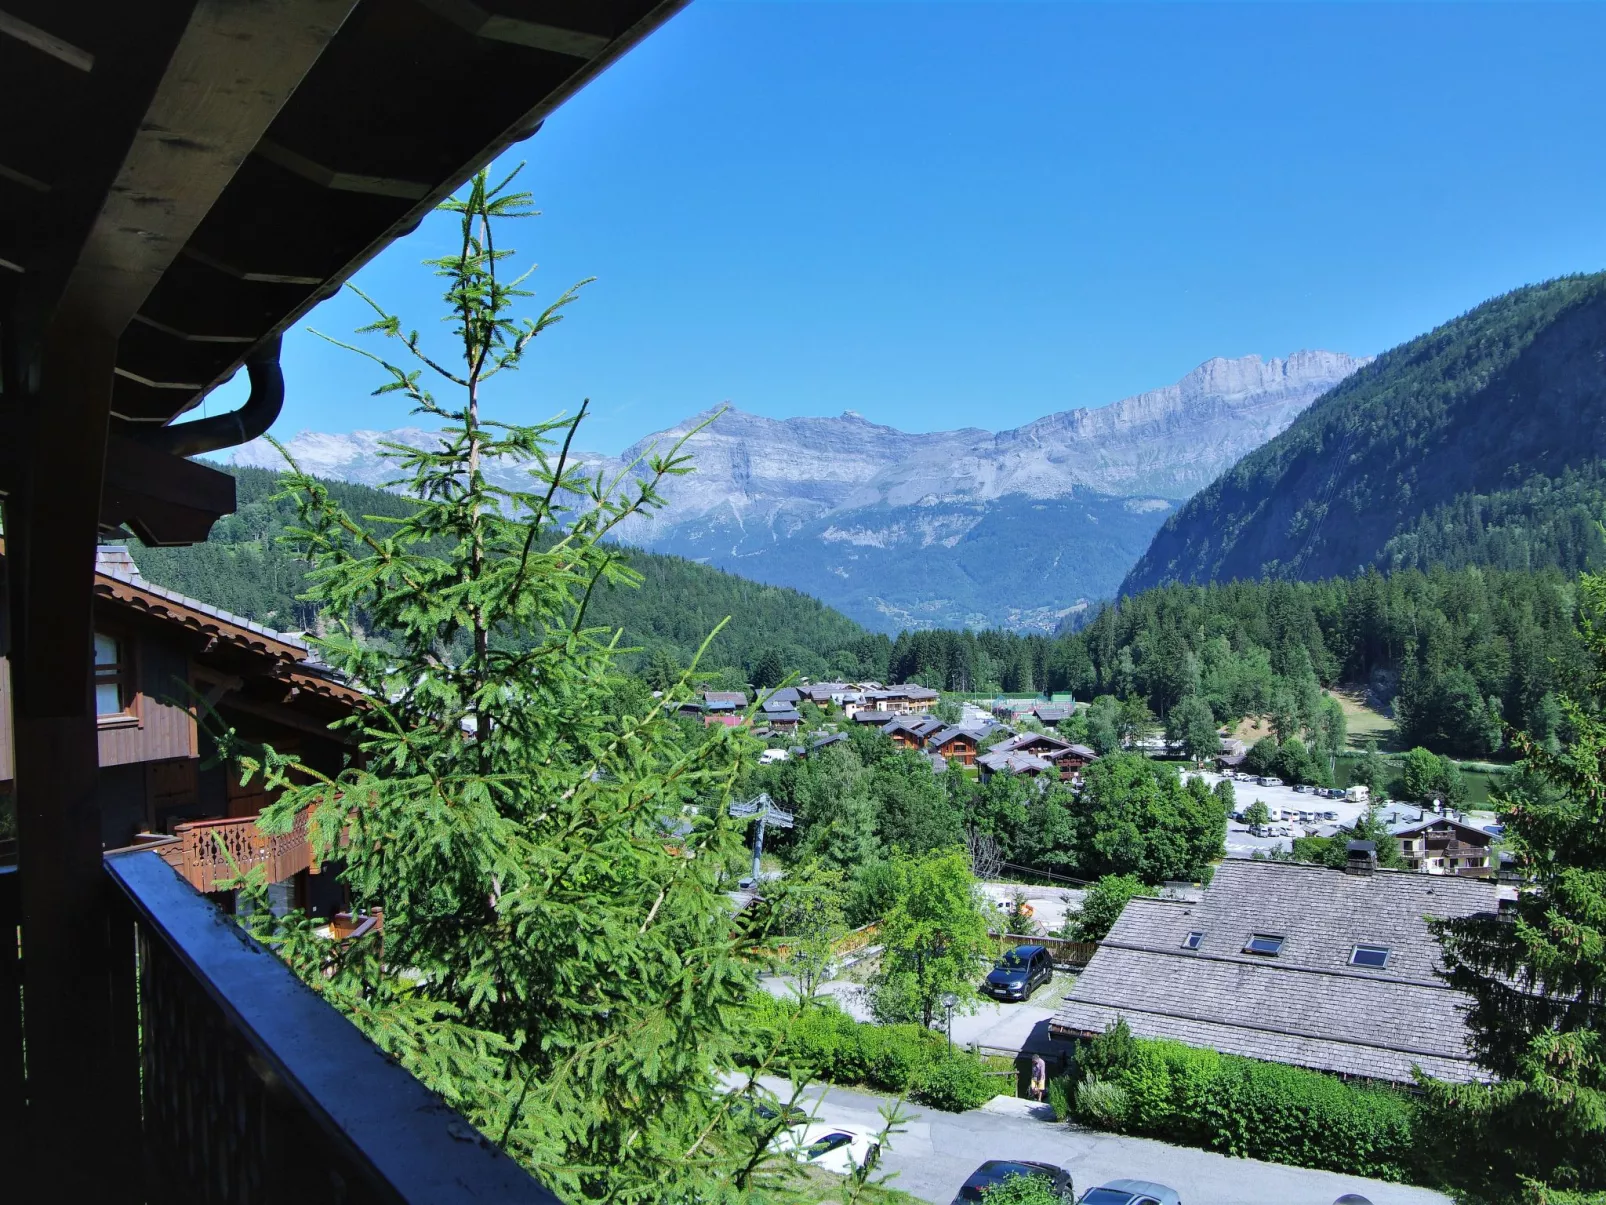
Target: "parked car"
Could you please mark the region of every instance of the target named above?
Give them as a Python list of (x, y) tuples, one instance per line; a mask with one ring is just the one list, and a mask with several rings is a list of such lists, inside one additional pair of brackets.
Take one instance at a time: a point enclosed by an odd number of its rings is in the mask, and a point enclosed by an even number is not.
[(1055, 1165), (1029, 1160), (989, 1160), (976, 1169), (961, 1187), (951, 1205), (972, 1205), (983, 1200), (984, 1193), (1012, 1176), (1033, 1175), (1045, 1177), (1052, 1182), (1054, 1193), (1070, 1205), (1075, 1196), (1070, 1173)]
[(981, 987), (982, 992), (997, 999), (1026, 1001), (1037, 987), (1050, 981), (1053, 973), (1051, 954), (1044, 946), (1032, 944), (1018, 946), (1004, 954), (992, 971), (988, 973)]
[(1307, 784), (1302, 783), (1294, 785), (1293, 790), (1297, 793), (1309, 793), (1312, 788)]
[(1182, 1205), (1180, 1195), (1171, 1188), (1152, 1182), (1124, 1179), (1120, 1179), (1089, 1190), (1081, 1199), (1080, 1205)]
[(1265, 786), (1282, 786), (1284, 781), (1279, 778), (1274, 776), (1262, 776), (1256, 780), (1258, 785)]
[(731, 1103), (731, 1114), (756, 1132), (776, 1128), (777, 1121), (781, 1122), (781, 1128), (792, 1129), (807, 1125), (811, 1119), (809, 1112), (800, 1106), (763, 1098), (749, 1092)]
[(802, 1128), (783, 1131), (771, 1143), (771, 1150), (788, 1153), (800, 1161), (840, 1175), (848, 1175), (862, 1167), (873, 1167), (879, 1158), (880, 1146), (873, 1135), (854, 1128), (821, 1124), (812, 1124)]

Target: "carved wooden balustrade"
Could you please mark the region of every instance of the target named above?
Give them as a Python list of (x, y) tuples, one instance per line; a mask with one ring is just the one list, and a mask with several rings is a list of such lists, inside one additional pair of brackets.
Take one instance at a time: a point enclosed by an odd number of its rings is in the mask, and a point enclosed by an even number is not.
[(164, 858), (199, 892), (219, 891), (220, 885), (256, 867), (264, 865), (267, 882), (280, 882), (312, 866), (312, 853), (307, 830), (307, 811), (298, 814), (289, 833), (272, 835), (262, 830), (255, 816), (179, 823), (173, 831), (179, 842), (163, 851)]

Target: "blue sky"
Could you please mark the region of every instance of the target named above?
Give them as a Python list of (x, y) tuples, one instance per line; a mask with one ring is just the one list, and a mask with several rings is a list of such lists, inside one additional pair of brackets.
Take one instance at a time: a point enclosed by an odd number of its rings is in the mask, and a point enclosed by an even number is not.
[[(1098, 405), (1172, 381), (1211, 355), (1281, 355), (1302, 347), (1377, 353), (1509, 288), (1560, 273), (1606, 268), (1606, 91), (1597, 86), (1606, 4), (1379, 4), (791, 3), (699, 0), (568, 104), (510, 156), (545, 213), (513, 236), (535, 262), (539, 303), (585, 275), (599, 278), (492, 404), (508, 417), (531, 421), (594, 401), (582, 446), (607, 452), (720, 401), (772, 417), (858, 412), (906, 430), (1014, 426), (1055, 410)], [(377, 381), (370, 365), (298, 331), (286, 343), (289, 398), (275, 433), (397, 426), (409, 421), (397, 402), (366, 396)], [(426, 330), (439, 312), (438, 285), (417, 262), (439, 249), (445, 227), (436, 218), (364, 269), (360, 282)], [(348, 297), (324, 304), (309, 323), (344, 337), (364, 316)], [(239, 381), (207, 404), (233, 404)]]

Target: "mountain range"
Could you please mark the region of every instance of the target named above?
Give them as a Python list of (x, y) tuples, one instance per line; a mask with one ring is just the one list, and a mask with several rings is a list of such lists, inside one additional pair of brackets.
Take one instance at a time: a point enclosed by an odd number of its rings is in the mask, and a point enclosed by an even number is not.
[[(1315, 400), (1370, 362), (1328, 351), (1300, 351), (1284, 359), (1211, 359), (1171, 385), (1096, 408), (1064, 411), (1005, 432), (976, 428), (915, 434), (869, 422), (852, 411), (830, 418), (769, 419), (730, 408), (706, 411), (644, 438), (619, 456), (581, 454), (588, 468), (613, 474), (685, 435), (696, 472), (670, 482), (668, 506), (621, 533), (632, 544), (701, 561), (764, 583), (804, 590), (875, 630), (960, 626), (1050, 631), (1090, 601), (1111, 596), (1174, 508), (1284, 429)], [(382, 441), (416, 444), (431, 433), (404, 428), (336, 435), (304, 431), (286, 443), (303, 468), (322, 476), (375, 486), (394, 475), (378, 454)], [(281, 457), (263, 440), (233, 450), (231, 464), (278, 467)], [(512, 484), (523, 471), (505, 464), (488, 472)]]
[(1366, 570), (1481, 565), (1512, 569), (1557, 568), (1571, 573), (1606, 563), (1600, 519), (1606, 511), (1606, 273), (1569, 276), (1513, 290), (1385, 353), (1348, 378), (1165, 520), (1148, 550), (1126, 576), (1123, 594), (1171, 582), (1200, 583), (1277, 577), (1310, 580)]

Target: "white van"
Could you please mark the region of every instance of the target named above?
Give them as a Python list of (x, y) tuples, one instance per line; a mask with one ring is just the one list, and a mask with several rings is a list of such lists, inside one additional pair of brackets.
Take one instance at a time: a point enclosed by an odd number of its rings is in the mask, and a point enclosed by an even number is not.
[(1369, 803), (1369, 788), (1364, 785), (1355, 785), (1349, 787), (1344, 794), (1345, 801), (1353, 803)]

